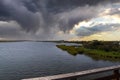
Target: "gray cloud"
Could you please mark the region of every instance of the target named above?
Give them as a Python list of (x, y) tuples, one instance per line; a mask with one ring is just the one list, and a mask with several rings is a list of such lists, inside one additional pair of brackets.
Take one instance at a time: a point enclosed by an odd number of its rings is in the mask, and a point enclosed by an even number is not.
[(3, 3), (4, 6), (9, 16), (9, 17), (4, 16), (6, 19), (6, 21), (8, 17), (8, 20), (14, 20), (20, 24), (18, 25), (22, 25), (20, 26), (27, 31), (31, 30), (32, 28), (33, 31), (36, 30), (40, 22), (39, 16), (40, 18), (41, 16), (41, 14), (39, 13), (33, 13), (28, 10), (23, 4), (21, 4), (23, 3), (18, 0), (13, 0), (15, 1), (11, 0), (4, 0), (0, 2)]
[(12, 40), (17, 39), (22, 40), (31, 39), (35, 38), (34, 39), (36, 38), (32, 35), (28, 33), (25, 32), (27, 31), (22, 30), (22, 29), (17, 23), (13, 21), (7, 22), (2, 22), (1, 20), (0, 25), (0, 38), (6, 39), (7, 38), (8, 38)]
[[(33, 31), (36, 34), (38, 38), (48, 38), (52, 36), (54, 34), (52, 29), (56, 29), (56, 27), (61, 30), (65, 32), (66, 31), (70, 31), (68, 30), (72, 29), (73, 25), (83, 20), (90, 19), (96, 16), (99, 12), (98, 7), (100, 10), (101, 6), (98, 6), (102, 4), (102, 3), (107, 4), (113, 2), (113, 0), (106, 1), (104, 0), (91, 0), (93, 1), (87, 0), (0, 0), (0, 20), (3, 21), (13, 21), (17, 22), (21, 29), (17, 27), (16, 27), (17, 29), (14, 28), (14, 29), (10, 27), (6, 28), (1, 27), (1, 30), (8, 30), (10, 31), (7, 31), (12, 33), (5, 33), (1, 31), (2, 36), (6, 36), (3, 34), (12, 34), (8, 36), (15, 36), (11, 31), (13, 31), (16, 33), (16, 38), (19, 34), (21, 35), (27, 34), (28, 31), (30, 35)], [(118, 0), (114, 0), (114, 2), (120, 1)], [(40, 34), (37, 34), (38, 32)], [(14, 26), (15, 28), (15, 25)], [(17, 33), (18, 31), (18, 34)]]
[(120, 29), (120, 24), (98, 24), (92, 27), (89, 27), (81, 26), (81, 29), (80, 27), (77, 31), (76, 29), (76, 34), (79, 36), (88, 36), (98, 33), (110, 31), (114, 31), (118, 29)]
[[(100, 8), (103, 6), (90, 6), (87, 5), (83, 7), (78, 7), (72, 10), (63, 12), (58, 14), (54, 17), (57, 19), (55, 20), (59, 22), (56, 22), (60, 28), (64, 31), (65, 29), (65, 31), (68, 30), (72, 29), (72, 27), (80, 21), (87, 20), (88, 18), (88, 20), (92, 18), (97, 16), (99, 12), (98, 8)], [(94, 7), (98, 7), (96, 8)]]
[[(86, 24), (90, 25), (88, 26), (81, 25), (79, 26), (80, 28), (76, 30), (77, 37), (78, 36), (88, 36), (98, 33), (110, 31), (114, 31), (118, 29), (120, 29), (120, 23), (118, 22), (120, 14), (120, 3), (114, 3), (116, 4), (112, 4), (106, 5), (106, 8), (102, 9), (104, 10), (101, 10), (103, 14), (104, 17), (99, 18), (101, 17), (99, 17), (93, 18), (88, 21), (89, 22), (93, 21), (92, 22), (91, 24), (87, 23)], [(105, 16), (110, 16), (106, 18)], [(101, 12), (97, 13), (97, 14), (101, 14), (99, 13)], [(111, 15), (112, 17), (113, 18), (110, 17)]]
[[(85, 19), (84, 17), (88, 15), (94, 16), (91, 14), (89, 14), (83, 15), (84, 12), (85, 14), (87, 10), (87, 13), (89, 13), (91, 9), (90, 10), (86, 8), (84, 8), (83, 7), (81, 11), (79, 8), (76, 8), (81, 6), (83, 6), (81, 7), (88, 5), (95, 5), (99, 3), (99, 2), (103, 2), (105, 0), (96, 0), (92, 1), (86, 0), (87, 1), (79, 0), (70, 0), (72, 1), (66, 0), (62, 1), (56, 0), (50, 0), (52, 1), (48, 0), (1, 0), (0, 3), (2, 8), (0, 8), (1, 15), (2, 19), (4, 17), (5, 20), (14, 20), (18, 22), (21, 26), (24, 29), (28, 31), (35, 31), (40, 27), (42, 27), (46, 29), (47, 28), (51, 27), (50, 25), (54, 23), (53, 17), (58, 14), (59, 15), (60, 13), (63, 18), (65, 13), (65, 17), (66, 15), (68, 20), (69, 19), (68, 23), (67, 20), (63, 21), (60, 21), (60, 24), (63, 24), (63, 26), (71, 27), (72, 21), (73, 23), (73, 24), (81, 20)], [(79, 12), (75, 12), (74, 9), (77, 11), (78, 10), (80, 10)], [(81, 14), (82, 15), (84, 16), (82, 18)], [(94, 12), (92, 8), (93, 14)], [(70, 11), (71, 13), (67, 13)], [(76, 17), (74, 18), (71, 17), (73, 17), (75, 16)], [(79, 15), (81, 17), (78, 17)], [(75, 19), (75, 18), (77, 17), (77, 19)], [(72, 12), (73, 10), (73, 15)], [(84, 9), (86, 10), (82, 10)], [(72, 6), (74, 7), (71, 7)], [(66, 28), (65, 29), (66, 31)]]

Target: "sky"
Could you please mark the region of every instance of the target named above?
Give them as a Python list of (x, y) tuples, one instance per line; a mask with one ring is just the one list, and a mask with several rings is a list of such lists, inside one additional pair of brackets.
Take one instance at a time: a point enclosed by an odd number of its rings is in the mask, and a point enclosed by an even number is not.
[(110, 41), (114, 40), (119, 41), (120, 39), (120, 0), (0, 0), (0, 40), (79, 40), (77, 41), (86, 40), (105, 40)]

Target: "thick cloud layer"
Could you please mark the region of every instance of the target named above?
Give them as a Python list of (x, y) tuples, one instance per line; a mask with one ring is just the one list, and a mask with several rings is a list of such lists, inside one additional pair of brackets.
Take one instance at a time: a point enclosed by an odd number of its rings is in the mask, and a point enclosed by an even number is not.
[[(104, 6), (102, 5), (107, 4), (111, 4), (114, 2), (119, 2), (119, 0), (91, 0), (93, 1), (89, 0), (0, 0), (0, 20), (6, 22), (14, 21), (14, 22), (18, 24), (21, 28), (18, 32), (16, 29), (16, 33), (17, 31), (18, 33), (22, 31), (24, 32), (24, 31), (37, 34), (38, 37), (41, 38), (43, 34), (45, 39), (45, 36), (48, 37), (48, 34), (52, 34), (51, 36), (56, 33), (50, 31), (54, 31), (57, 32), (57, 30), (53, 30), (51, 29), (56, 29), (57, 26), (58, 31), (62, 31), (67, 32), (72, 29), (74, 25), (81, 21), (86, 20), (88, 20), (95, 17), (99, 15), (100, 10), (102, 10)], [(117, 14), (117, 11), (115, 11), (113, 12)], [(8, 31), (12, 33), (11, 29)], [(4, 34), (7, 35), (7, 33)], [(1, 23), (0, 26), (1, 28)], [(112, 12), (111, 14), (113, 14)], [(20, 35), (22, 35), (21, 33)], [(15, 28), (15, 25), (14, 26)]]
[[(93, 10), (93, 9), (88, 10), (89, 6), (85, 8), (84, 7), (84, 6), (89, 5), (95, 5), (99, 3), (99, 2), (103, 2), (105, 0), (92, 0), (94, 1), (86, 0), (1, 0), (0, 3), (0, 15), (1, 20), (14, 20), (20, 24), (22, 28), (28, 31), (32, 30), (32, 31), (36, 30), (40, 27), (47, 28), (51, 27), (50, 25), (54, 23), (54, 19), (53, 21), (54, 15), (59, 15), (61, 18), (61, 16), (65, 18), (67, 17), (67, 21), (61, 21), (60, 19), (60, 24), (58, 20), (58, 23), (62, 26), (64, 26), (65, 27), (62, 29), (66, 30), (66, 28), (65, 26), (70, 27), (74, 24), (81, 20), (85, 20), (84, 19), (85, 16), (89, 18), (90, 17), (94, 15), (90, 14), (87, 14)], [(76, 9), (75, 9), (76, 7), (80, 7)], [(82, 9), (80, 9), (81, 7), (82, 5)], [(87, 13), (86, 15), (83, 13)], [(74, 18), (78, 17), (77, 18), (77, 19)]]

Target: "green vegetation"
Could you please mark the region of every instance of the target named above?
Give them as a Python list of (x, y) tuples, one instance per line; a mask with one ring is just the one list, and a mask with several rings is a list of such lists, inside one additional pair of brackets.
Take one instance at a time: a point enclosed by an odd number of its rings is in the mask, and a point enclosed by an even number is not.
[(76, 54), (81, 53), (81, 55), (84, 51), (84, 48), (82, 47), (76, 48), (78, 47), (73, 46), (69, 46), (61, 45), (57, 45), (57, 47), (63, 50), (68, 52), (69, 53), (73, 55), (78, 55)]
[(112, 42), (108, 41), (110, 42), (99, 41), (96, 40), (92, 41), (84, 43), (84, 47), (90, 49), (94, 49), (101, 50), (109, 52), (113, 51), (118, 52), (120, 52), (120, 47), (119, 42), (115, 41), (117, 42), (113, 41), (115, 42), (110, 41)]
[(93, 59), (100, 60), (98, 59), (107, 60), (120, 60), (120, 48), (119, 44), (115, 43), (107, 42), (91, 41), (91, 42), (84, 43), (82, 47), (80, 46), (72, 46), (60, 45), (56, 45), (57, 47), (65, 51), (66, 51), (72, 55), (83, 54), (84, 54), (93, 58)]

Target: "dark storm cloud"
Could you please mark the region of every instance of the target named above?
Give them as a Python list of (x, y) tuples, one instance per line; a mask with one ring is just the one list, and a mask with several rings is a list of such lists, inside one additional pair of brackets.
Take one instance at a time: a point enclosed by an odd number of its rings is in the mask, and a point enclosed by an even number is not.
[[(21, 27), (27, 31), (35, 31), (40, 27), (44, 28), (46, 30), (50, 28), (51, 27), (55, 26), (54, 23), (56, 19), (54, 19), (54, 15), (55, 15), (59, 14), (63, 12), (64, 13), (68, 11), (71, 11), (78, 7), (89, 5), (97, 5), (97, 4), (105, 2), (105, 0), (91, 0), (93, 1), (89, 0), (0, 0), (0, 19), (3, 20), (13, 20), (20, 24), (21, 26)], [(71, 16), (74, 15), (76, 14), (72, 14), (73, 15), (68, 16), (69, 21), (65, 22), (66, 21), (57, 21), (58, 25), (61, 25), (57, 27), (63, 26), (62, 29), (64, 30), (71, 29), (72, 26), (76, 23), (81, 20), (86, 19), (87, 18), (84, 18), (86, 15), (83, 17), (78, 15), (76, 19), (75, 18), (71, 18)], [(114, 1), (112, 0), (108, 0), (110, 1), (108, 2)], [(114, 0), (115, 3), (115, 1), (119, 1), (118, 0)], [(69, 28), (66, 28), (67, 27)]]
[[(83, 0), (0, 0), (0, 21), (4, 21), (6, 22), (13, 21), (17, 23), (20, 27), (21, 28), (16, 27), (16, 25), (12, 25), (15, 27), (6, 27), (8, 28), (1, 27), (0, 33), (1, 36), (2, 34), (2, 37), (6, 36), (8, 37), (20, 35), (20, 36), (23, 35), (23, 36), (27, 34), (26, 31), (27, 32), (31, 32), (29, 33), (35, 32), (39, 38), (43, 38), (47, 37), (48, 38), (54, 34), (56, 33), (52, 32), (52, 29), (56, 29), (57, 26), (58, 31), (54, 31), (57, 32), (60, 30), (65, 31), (63, 32), (68, 31), (73, 28), (74, 24), (75, 24), (81, 21), (90, 19), (97, 16), (99, 12), (99, 10), (97, 9), (101, 8), (102, 5), (106, 4), (120, 1), (120, 0)], [(26, 32), (24, 32), (25, 30)], [(1, 23), (0, 25), (1, 26)], [(37, 34), (38, 33), (40, 34)]]
[(99, 12), (97, 9), (98, 8), (100, 7), (98, 5), (96, 9), (95, 8), (96, 7), (87, 6), (83, 6), (85, 7), (78, 7), (70, 11), (66, 11), (59, 13), (55, 16), (56, 21), (58, 21), (57, 24), (57, 26), (60, 26), (60, 29), (63, 31), (70, 30), (74, 25), (80, 21), (81, 21), (85, 20), (90, 19), (96, 16)]
[[(19, 39), (20, 40), (25, 39), (23, 40), (28, 39), (32, 39), (33, 37), (21, 29), (21, 28), (16, 22), (12, 21), (8, 22), (0, 21), (0, 38), (6, 39), (7, 38), (12, 39), (10, 40), (15, 39)], [(34, 38), (35, 38), (35, 37), (34, 36)]]

